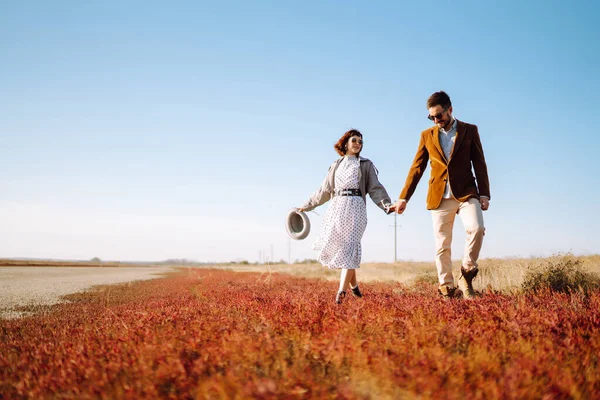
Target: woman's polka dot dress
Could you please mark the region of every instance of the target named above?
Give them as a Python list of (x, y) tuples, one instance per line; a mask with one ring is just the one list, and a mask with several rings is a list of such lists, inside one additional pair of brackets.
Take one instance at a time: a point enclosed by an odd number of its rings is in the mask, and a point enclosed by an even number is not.
[[(361, 257), (361, 240), (367, 225), (366, 205), (362, 196), (340, 196), (334, 195), (324, 217), (319, 236), (316, 241), (314, 249), (319, 251), (317, 259), (322, 265), (334, 269), (356, 269), (360, 267)], [(336, 192), (343, 189), (359, 189), (359, 178), (360, 160), (354, 156), (345, 156), (336, 170), (334, 186)]]

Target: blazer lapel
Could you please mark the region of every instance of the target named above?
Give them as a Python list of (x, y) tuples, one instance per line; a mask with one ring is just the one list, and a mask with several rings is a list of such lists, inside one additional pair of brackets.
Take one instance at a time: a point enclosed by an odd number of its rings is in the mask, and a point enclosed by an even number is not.
[(460, 121), (457, 120), (457, 125), (455, 141), (453, 147), (453, 149), (451, 153), (450, 158), (451, 159), (454, 154), (458, 151), (458, 149), (463, 141), (463, 139), (465, 135), (466, 128), (465, 124)]
[(437, 125), (433, 127), (432, 132), (432, 139), (435, 147), (436, 147), (440, 154), (443, 159), (447, 162), (449, 161), (445, 158), (445, 154), (441, 146), (439, 136), (439, 129)]

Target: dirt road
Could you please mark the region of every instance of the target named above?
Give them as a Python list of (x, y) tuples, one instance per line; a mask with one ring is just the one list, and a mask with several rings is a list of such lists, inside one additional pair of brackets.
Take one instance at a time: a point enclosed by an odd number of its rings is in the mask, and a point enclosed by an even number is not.
[(157, 278), (168, 272), (175, 271), (170, 267), (0, 267), (0, 318), (14, 318), (28, 314), (18, 310), (18, 307), (56, 304), (62, 301), (61, 296), (90, 289), (94, 286), (120, 283)]

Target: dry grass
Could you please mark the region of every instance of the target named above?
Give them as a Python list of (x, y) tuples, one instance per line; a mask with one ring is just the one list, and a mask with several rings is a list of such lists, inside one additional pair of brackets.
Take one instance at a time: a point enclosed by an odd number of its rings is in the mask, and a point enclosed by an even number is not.
[[(366, 282), (407, 282), (421, 275), (431, 272), (436, 268), (431, 263), (421, 262), (402, 262), (398, 263), (366, 263), (362, 265), (359, 271), (359, 280)], [(279, 264), (237, 265), (226, 264), (228, 265), (209, 265), (205, 268), (215, 268), (239, 272), (279, 273), (283, 273), (306, 278), (319, 278), (329, 280), (339, 280), (339, 270), (334, 270), (324, 267), (319, 264)]]
[[(557, 254), (551, 257), (513, 258), (492, 258), (480, 260), (479, 265), (480, 272), (474, 282), (475, 289), (479, 291), (490, 290), (506, 293), (510, 293), (520, 290), (528, 273), (542, 270), (545, 266), (575, 260), (582, 271), (592, 273), (600, 276), (600, 255), (578, 256), (568, 254)], [(421, 282), (435, 284), (438, 280), (434, 261), (428, 262), (403, 261), (395, 263), (363, 263), (358, 273), (359, 282), (397, 282), (409, 285)], [(213, 264), (188, 267), (177, 267), (191, 269), (199, 268), (218, 269), (240, 272), (256, 272), (265, 274), (282, 273), (305, 278), (318, 278), (333, 281), (338, 280), (340, 272), (323, 267), (318, 264)], [(18, 260), (0, 259), (0, 266), (83, 266), (88, 267), (93, 266), (114, 267), (140, 265), (152, 265), (152, 263), (143, 264), (111, 262), (70, 261)], [(455, 260), (453, 264), (454, 277), (458, 279), (460, 272), (460, 260)]]
[(481, 261), (480, 266), (480, 273), (474, 283), (476, 289), (490, 288), (494, 290), (507, 293), (512, 292), (521, 288), (527, 276), (528, 272), (539, 272), (549, 265), (554, 265), (566, 262), (569, 260), (578, 260), (583, 271), (595, 274), (600, 274), (600, 255), (584, 256), (577, 257), (570, 254), (558, 254), (551, 257), (522, 259), (486, 259)]
[[(493, 258), (480, 260), (479, 265), (480, 272), (474, 282), (475, 289), (479, 291), (492, 290), (505, 293), (509, 293), (520, 290), (528, 272), (540, 270), (549, 264), (564, 262), (568, 260), (577, 260), (583, 271), (600, 275), (600, 255), (582, 256), (575, 256), (571, 254), (558, 254), (551, 257), (513, 258)], [(359, 282), (398, 282), (410, 285), (418, 282), (437, 283), (437, 277), (436, 268), (434, 262), (421, 262), (404, 261), (395, 263), (366, 263), (362, 265), (358, 273)], [(283, 273), (306, 278), (320, 278), (328, 280), (339, 280), (339, 271), (329, 269), (317, 264), (279, 264), (237, 265), (227, 264), (225, 265), (211, 265), (206, 267), (240, 272)], [(455, 280), (460, 276), (460, 260), (453, 262)]]

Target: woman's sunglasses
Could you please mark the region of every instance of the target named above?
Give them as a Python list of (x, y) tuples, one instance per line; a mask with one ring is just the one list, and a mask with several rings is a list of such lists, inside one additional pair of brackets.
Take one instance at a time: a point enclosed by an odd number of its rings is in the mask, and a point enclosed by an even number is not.
[(361, 145), (363, 144), (363, 140), (361, 139), (355, 138), (357, 137), (352, 137), (351, 140), (352, 143), (356, 143), (359, 142), (357, 143)]

